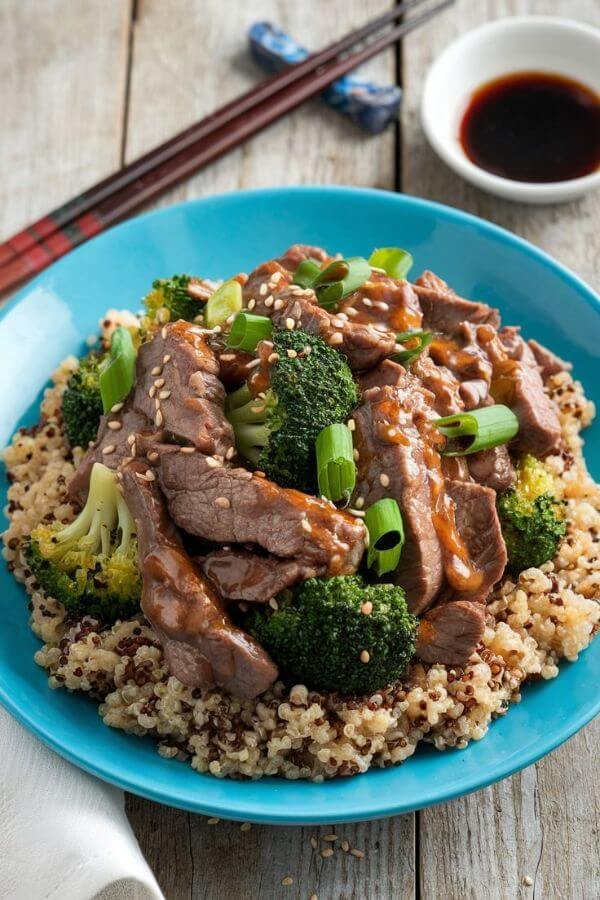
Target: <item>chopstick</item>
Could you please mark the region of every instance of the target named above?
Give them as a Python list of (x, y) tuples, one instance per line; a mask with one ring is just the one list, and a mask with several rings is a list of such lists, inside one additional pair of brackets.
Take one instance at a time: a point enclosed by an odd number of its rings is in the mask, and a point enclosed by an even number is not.
[(367, 43), (356, 52), (340, 56), (356, 43), (376, 33), (413, 7), (422, 5), (426, 0), (408, 0), (302, 62), (269, 79), (103, 181), (72, 201), (0, 245), (0, 292), (7, 290), (25, 278), (38, 272), (76, 246), (123, 218), (130, 212), (225, 153), (318, 93), (338, 78), (377, 54), (451, 5), (454, 0), (443, 0), (420, 15), (407, 20)]

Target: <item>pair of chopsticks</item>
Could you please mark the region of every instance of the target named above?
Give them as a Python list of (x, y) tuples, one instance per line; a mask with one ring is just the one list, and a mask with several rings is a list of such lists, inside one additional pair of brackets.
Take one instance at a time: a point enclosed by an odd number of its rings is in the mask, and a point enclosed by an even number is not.
[(421, 13), (396, 24), (397, 20), (416, 7), (425, 5), (429, 0), (406, 0), (384, 14), (302, 61), (273, 76), (100, 182), (85, 192), (0, 244), (0, 294), (38, 272), (83, 242), (124, 218), (134, 210), (234, 148), (310, 98), (320, 93), (331, 83), (376, 55), (450, 6), (454, 0), (441, 0)]

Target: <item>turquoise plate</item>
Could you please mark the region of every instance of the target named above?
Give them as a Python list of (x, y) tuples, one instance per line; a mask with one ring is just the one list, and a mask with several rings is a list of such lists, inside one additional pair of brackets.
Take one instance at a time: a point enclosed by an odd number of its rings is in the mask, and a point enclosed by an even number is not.
[[(378, 245), (401, 245), (413, 251), (416, 273), (428, 266), (443, 275), (462, 294), (499, 306), (506, 322), (522, 325), (526, 336), (533, 336), (573, 362), (576, 376), (582, 380), (590, 397), (599, 403), (600, 300), (574, 275), (530, 245), (503, 230), (457, 210), (410, 197), (365, 190), (311, 187), (238, 193), (204, 199), (141, 216), (103, 234), (58, 262), (27, 286), (3, 311), (0, 326), (0, 445), (4, 444), (18, 425), (36, 422), (40, 393), (52, 369), (66, 354), (83, 352), (85, 336), (96, 331), (98, 320), (108, 307), (136, 309), (152, 278), (186, 270), (217, 278), (250, 268), (297, 241), (323, 245), (346, 255), (365, 254)], [(48, 689), (44, 672), (31, 659), (39, 644), (27, 626), (26, 594), (0, 566), (0, 699), (8, 710), (43, 741), (74, 764), (125, 789), (166, 804), (221, 817), (278, 824), (342, 822), (388, 816), (442, 802), (490, 784), (538, 760), (590, 721), (600, 708), (598, 682), (600, 639), (573, 664), (564, 664), (559, 678), (526, 687), (522, 702), (493, 724), (484, 740), (470, 744), (466, 750), (440, 753), (424, 746), (402, 766), (320, 785), (271, 779), (243, 783), (198, 775), (189, 765), (160, 758), (151, 739), (140, 739), (103, 726), (94, 703), (82, 696)], [(600, 427), (594, 426), (586, 433), (586, 457), (597, 478), (600, 474)]]

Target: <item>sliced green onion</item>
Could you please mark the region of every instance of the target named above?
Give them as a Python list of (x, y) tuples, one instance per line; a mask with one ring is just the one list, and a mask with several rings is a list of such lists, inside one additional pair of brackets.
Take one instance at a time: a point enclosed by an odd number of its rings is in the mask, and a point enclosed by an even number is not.
[(384, 270), (388, 276), (397, 279), (405, 279), (413, 264), (413, 258), (410, 253), (400, 248), (394, 247), (376, 248), (372, 253), (369, 259), (370, 265)]
[(108, 412), (115, 404), (123, 401), (128, 395), (134, 383), (136, 362), (136, 350), (129, 330), (124, 327), (118, 327), (112, 334), (110, 350), (110, 359), (101, 372), (99, 378), (99, 384), (104, 413)]
[(207, 328), (213, 328), (227, 320), (230, 316), (235, 315), (242, 310), (242, 289), (239, 283), (235, 280), (230, 280), (221, 285), (208, 299), (204, 308), (204, 322)]
[(397, 352), (391, 356), (391, 359), (405, 365), (418, 357), (431, 342), (433, 338), (433, 332), (429, 331), (407, 331), (396, 335), (396, 342), (399, 344), (410, 343), (412, 347)]
[(320, 495), (324, 496), (333, 501), (349, 500), (356, 482), (356, 470), (353, 455), (352, 433), (346, 425), (337, 423), (326, 427), (318, 434), (315, 445), (319, 491)]
[(232, 324), (227, 341), (227, 345), (232, 348), (252, 352), (256, 350), (258, 343), (262, 340), (269, 339), (272, 334), (272, 323), (270, 318), (246, 312), (242, 312), (237, 315)]
[(356, 290), (370, 278), (371, 268), (367, 260), (361, 257), (353, 257), (345, 259), (333, 260), (325, 269), (321, 270), (311, 285), (316, 293), (319, 304), (326, 309), (335, 310), (342, 299)]
[(519, 425), (516, 415), (505, 405), (494, 405), (438, 419), (434, 423), (440, 432), (446, 439), (446, 446), (440, 453), (447, 456), (460, 456), (467, 455), (507, 443), (515, 437), (519, 429)]
[(293, 279), (293, 283), (304, 288), (312, 287), (315, 279), (321, 272), (321, 266), (314, 260), (309, 258), (302, 261), (294, 272)]
[(383, 498), (371, 505), (366, 511), (365, 522), (369, 535), (369, 545), (367, 559), (368, 566), (374, 569), (377, 575), (381, 576), (395, 570), (398, 566), (405, 540), (403, 521), (397, 501), (392, 498)]

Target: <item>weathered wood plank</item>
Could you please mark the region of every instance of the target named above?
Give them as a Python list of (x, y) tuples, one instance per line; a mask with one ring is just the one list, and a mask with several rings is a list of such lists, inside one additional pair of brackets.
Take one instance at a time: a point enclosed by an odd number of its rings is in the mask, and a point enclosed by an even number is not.
[(100, 0), (74, 3), (69, 0), (47, 0), (42, 4), (29, 0), (5, 0), (0, 6), (0, 30), (2, 49), (0, 56), (0, 82), (2, 94), (2, 139), (0, 143), (0, 236), (7, 237), (21, 227), (87, 187), (120, 165), (128, 52), (131, 0), (114, 0), (108, 4)]
[[(567, 898), (599, 896), (600, 864), (596, 843), (600, 797), (600, 776), (592, 747), (600, 729), (597, 722), (545, 760), (497, 786), (444, 806), (424, 811), (419, 817), (421, 895), (424, 900), (478, 898), (487, 894), (502, 900), (516, 897)], [(596, 195), (581, 201), (554, 207), (529, 207), (500, 200), (475, 189), (449, 171), (428, 146), (420, 125), (419, 101), (425, 73), (433, 60), (453, 38), (478, 24), (502, 15), (531, 13), (566, 15), (600, 25), (600, 8), (594, 0), (545, 0), (493, 0), (479, 4), (461, 0), (426, 33), (416, 33), (405, 42), (403, 53), (403, 78), (405, 97), (402, 120), (402, 169), (404, 190), (468, 210), (504, 226), (536, 243), (597, 286), (600, 266), (600, 212)], [(531, 886), (522, 883), (527, 876), (534, 880)]]

